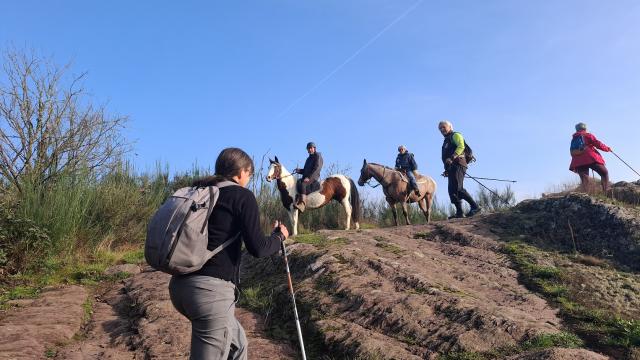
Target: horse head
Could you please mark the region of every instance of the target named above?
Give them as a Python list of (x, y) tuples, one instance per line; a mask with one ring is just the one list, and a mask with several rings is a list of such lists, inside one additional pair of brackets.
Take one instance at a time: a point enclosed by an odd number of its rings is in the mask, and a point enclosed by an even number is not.
[(269, 166), (267, 174), (266, 179), (267, 182), (271, 182), (271, 180), (280, 178), (282, 173), (282, 166), (279, 161), (277, 157), (278, 156), (275, 156), (275, 160), (271, 160), (269, 157), (270, 166)]
[(358, 182), (359, 186), (364, 186), (366, 182), (370, 179), (372, 175), (370, 174), (368, 164), (366, 160), (367, 159), (364, 159), (363, 164)]

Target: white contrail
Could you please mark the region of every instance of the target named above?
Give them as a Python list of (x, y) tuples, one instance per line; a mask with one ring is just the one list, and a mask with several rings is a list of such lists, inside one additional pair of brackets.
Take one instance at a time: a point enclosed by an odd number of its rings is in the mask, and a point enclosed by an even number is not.
[(276, 118), (279, 119), (288, 113), (294, 106), (313, 92), (350, 62), (373, 43), (387, 31), (419, 6), (424, 0), (418, 0), (405, 11), (396, 18), (370, 39), (350, 56), (307, 91), (295, 100), (280, 113)]

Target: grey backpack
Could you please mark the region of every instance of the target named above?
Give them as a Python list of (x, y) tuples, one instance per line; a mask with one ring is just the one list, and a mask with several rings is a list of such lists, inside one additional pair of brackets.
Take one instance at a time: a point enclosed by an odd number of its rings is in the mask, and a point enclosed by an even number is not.
[(239, 185), (230, 181), (224, 181), (215, 186), (203, 187), (186, 187), (178, 190), (162, 204), (150, 221), (148, 226), (144, 252), (147, 263), (155, 269), (174, 275), (187, 274), (199, 270), (206, 262), (238, 238), (238, 234), (211, 251), (207, 249), (208, 241), (208, 222), (219, 195), (219, 189), (228, 186)]

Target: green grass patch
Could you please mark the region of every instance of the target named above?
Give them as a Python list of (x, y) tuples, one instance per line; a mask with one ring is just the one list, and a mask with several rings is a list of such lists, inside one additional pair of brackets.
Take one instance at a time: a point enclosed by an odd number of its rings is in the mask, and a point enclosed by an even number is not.
[(247, 288), (243, 288), (239, 304), (240, 306), (261, 314), (268, 314), (274, 306), (273, 295), (273, 289), (269, 290), (267, 287), (260, 285), (255, 285)]
[(335, 245), (344, 245), (349, 243), (349, 240), (341, 237), (337, 238), (328, 238), (327, 236), (315, 233), (308, 234), (300, 234), (294, 237), (294, 240), (299, 243), (303, 243), (313, 245), (320, 248), (324, 248)]
[[(580, 295), (572, 294), (569, 290), (571, 277), (563, 273), (558, 267), (538, 265), (537, 260), (541, 255), (539, 250), (534, 247), (515, 241), (504, 244), (504, 252), (509, 255), (520, 275), (521, 282), (531, 289), (541, 294), (558, 307), (562, 316), (572, 329), (580, 338), (573, 334), (564, 332), (556, 334), (545, 334), (530, 340), (523, 345), (525, 349), (534, 349), (554, 346), (569, 347), (582, 347), (585, 343), (594, 349), (608, 353), (615, 353), (617, 349), (622, 348), (626, 350), (636, 346), (640, 346), (640, 320), (624, 320), (606, 310), (588, 307), (584, 294)], [(594, 265), (601, 266), (599, 263)]]
[(140, 264), (145, 262), (144, 251), (144, 249), (137, 249), (139, 250), (134, 250), (125, 252), (122, 256), (121, 258), (124, 263), (131, 264)]
[(38, 287), (32, 286), (20, 285), (12, 288), (1, 290), (0, 288), (0, 309), (6, 308), (6, 303), (11, 300), (28, 299), (37, 298), (40, 293), (41, 289)]
[(49, 348), (45, 350), (44, 356), (47, 358), (54, 358), (57, 354), (57, 350), (50, 348)]
[(406, 251), (398, 246), (394, 244), (387, 242), (377, 242), (375, 247), (378, 247), (384, 250), (400, 256), (404, 254)]
[(562, 332), (558, 333), (550, 333), (538, 335), (531, 339), (524, 342), (522, 346), (523, 350), (533, 350), (544, 349), (553, 347), (572, 348), (580, 348), (584, 346), (584, 341), (574, 334), (566, 332)]
[(527, 351), (542, 350), (555, 347), (570, 348), (579, 348), (584, 346), (584, 342), (574, 334), (565, 332), (551, 334), (547, 333), (538, 335), (518, 345), (508, 346), (503, 347), (484, 352), (474, 352), (470, 351), (454, 352), (438, 356), (437, 360), (487, 360), (502, 359), (506, 357), (522, 353)]
[(37, 298), (42, 288), (55, 285), (68, 284), (95, 286), (104, 281), (118, 281), (130, 277), (129, 273), (121, 272), (108, 276), (104, 272), (109, 266), (129, 261), (136, 262), (140, 258), (141, 250), (128, 251), (116, 252), (103, 251), (88, 255), (80, 253), (75, 256), (67, 255), (51, 256), (41, 261), (39, 269), (16, 274), (7, 278), (6, 282), (0, 289), (0, 308), (6, 308), (7, 301), (18, 299)]

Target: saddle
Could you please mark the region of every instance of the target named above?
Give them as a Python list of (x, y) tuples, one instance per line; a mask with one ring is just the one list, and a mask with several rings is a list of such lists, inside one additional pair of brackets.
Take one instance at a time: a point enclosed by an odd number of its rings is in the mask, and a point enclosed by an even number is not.
[[(421, 174), (420, 175), (416, 169), (414, 172), (414, 174), (416, 178), (416, 183), (419, 184), (425, 183), (427, 182), (427, 178)], [(398, 171), (400, 173), (401, 177), (401, 181), (408, 183), (409, 182), (405, 171), (395, 170)]]
[[(309, 194), (313, 192), (319, 191), (321, 188), (321, 186), (320, 181), (315, 181), (308, 185), (308, 192)], [(298, 179), (296, 183), (297, 185), (297, 189), (300, 193), (300, 189), (303, 179)]]

